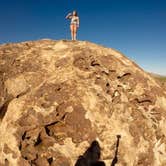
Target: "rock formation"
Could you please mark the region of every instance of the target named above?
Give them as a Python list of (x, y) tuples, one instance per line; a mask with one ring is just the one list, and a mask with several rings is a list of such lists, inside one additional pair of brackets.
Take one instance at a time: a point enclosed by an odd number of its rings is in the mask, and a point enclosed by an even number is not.
[(0, 165), (5, 166), (73, 166), (79, 155), (83, 154), (92, 141), (96, 140), (100, 143), (101, 149), (101, 160), (105, 162), (106, 166), (110, 166), (115, 154), (116, 148), (117, 135), (121, 136), (119, 143), (118, 156), (118, 166), (166, 166), (166, 93), (156, 81), (133, 62), (117, 51), (84, 41), (69, 41), (63, 40), (59, 41), (45, 40), (36, 41), (13, 44), (5, 44), (0, 46)]

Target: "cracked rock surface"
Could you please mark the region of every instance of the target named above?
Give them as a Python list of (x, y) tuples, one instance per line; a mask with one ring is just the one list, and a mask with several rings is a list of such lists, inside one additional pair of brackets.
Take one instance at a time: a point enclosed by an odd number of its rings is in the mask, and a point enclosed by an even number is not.
[(101, 159), (109, 166), (113, 159), (116, 147), (116, 136), (121, 135), (118, 154), (118, 166), (166, 166), (166, 91), (148, 74), (133, 62), (117, 51), (110, 48), (106, 48), (86, 41), (70, 41), (62, 40), (58, 41), (48, 40), (39, 40), (41, 41), (26, 42), (14, 44), (5, 44), (0, 46), (0, 166), (73, 166), (79, 155), (83, 154), (94, 139), (98, 140), (102, 149), (101, 154)]

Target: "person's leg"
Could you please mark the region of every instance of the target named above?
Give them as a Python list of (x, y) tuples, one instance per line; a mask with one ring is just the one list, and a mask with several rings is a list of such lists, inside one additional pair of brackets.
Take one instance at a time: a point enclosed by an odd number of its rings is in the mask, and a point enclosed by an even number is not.
[(74, 40), (74, 26), (72, 25), (70, 25), (71, 35), (71, 39)]
[(78, 26), (74, 25), (74, 40), (76, 40), (77, 32), (77, 27)]

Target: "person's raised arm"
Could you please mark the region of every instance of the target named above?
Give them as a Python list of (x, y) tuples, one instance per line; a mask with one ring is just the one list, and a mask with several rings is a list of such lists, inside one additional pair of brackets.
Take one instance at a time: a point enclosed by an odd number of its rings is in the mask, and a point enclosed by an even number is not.
[(72, 18), (72, 14), (70, 12), (65, 18), (67, 19), (71, 19)]

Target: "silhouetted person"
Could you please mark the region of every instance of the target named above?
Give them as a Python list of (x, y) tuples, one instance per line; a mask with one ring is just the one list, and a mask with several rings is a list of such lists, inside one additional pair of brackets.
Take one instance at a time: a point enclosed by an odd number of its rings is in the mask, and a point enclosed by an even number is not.
[(97, 141), (93, 141), (91, 145), (85, 152), (81, 157), (80, 155), (75, 165), (76, 166), (105, 166), (105, 163), (103, 161), (99, 161), (101, 153), (101, 151), (100, 153), (101, 149), (98, 142)]

